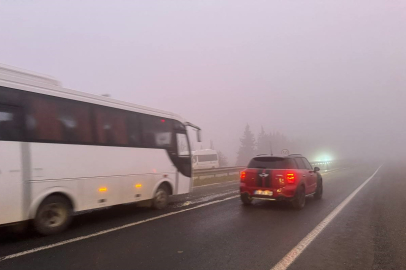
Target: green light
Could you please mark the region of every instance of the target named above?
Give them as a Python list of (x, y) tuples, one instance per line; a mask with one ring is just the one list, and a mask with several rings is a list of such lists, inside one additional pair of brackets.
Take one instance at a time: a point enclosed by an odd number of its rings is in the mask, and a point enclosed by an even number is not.
[(329, 162), (333, 160), (331, 156), (329, 155), (320, 155), (319, 157), (318, 155), (317, 161), (324, 162)]

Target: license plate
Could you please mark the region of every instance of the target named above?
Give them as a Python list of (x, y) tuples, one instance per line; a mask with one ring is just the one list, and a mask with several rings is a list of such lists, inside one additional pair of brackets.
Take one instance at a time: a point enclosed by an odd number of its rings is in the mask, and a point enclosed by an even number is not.
[(271, 196), (273, 195), (273, 191), (265, 190), (257, 190), (253, 193), (256, 195), (262, 195)]

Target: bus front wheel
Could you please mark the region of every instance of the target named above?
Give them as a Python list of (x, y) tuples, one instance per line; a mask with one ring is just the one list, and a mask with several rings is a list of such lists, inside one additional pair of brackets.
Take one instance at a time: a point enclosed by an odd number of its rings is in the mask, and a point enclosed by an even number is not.
[(152, 207), (159, 210), (164, 208), (168, 205), (169, 199), (169, 191), (167, 187), (164, 185), (160, 185), (162, 186), (159, 186), (154, 196), (152, 204)]
[(44, 200), (40, 205), (37, 211), (36, 215), (34, 219), (34, 225), (36, 229), (40, 234), (44, 235), (48, 235), (55, 234), (61, 232), (66, 229), (69, 225), (72, 219), (72, 215), (73, 211), (70, 201), (66, 197), (58, 195), (51, 195)]

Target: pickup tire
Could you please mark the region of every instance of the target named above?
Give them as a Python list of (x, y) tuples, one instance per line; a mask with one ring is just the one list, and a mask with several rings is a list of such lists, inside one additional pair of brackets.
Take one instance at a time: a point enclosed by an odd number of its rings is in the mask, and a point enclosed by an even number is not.
[(243, 204), (243, 205), (248, 206), (252, 204), (253, 199), (249, 197), (249, 195), (245, 193), (244, 193), (240, 195), (240, 198)]
[(321, 176), (318, 176), (316, 191), (314, 195), (314, 199), (319, 200), (322, 198), (323, 190), (323, 182)]
[(305, 187), (302, 185), (301, 185), (297, 188), (296, 193), (294, 198), (292, 201), (292, 205), (294, 209), (300, 210), (304, 208), (306, 201)]

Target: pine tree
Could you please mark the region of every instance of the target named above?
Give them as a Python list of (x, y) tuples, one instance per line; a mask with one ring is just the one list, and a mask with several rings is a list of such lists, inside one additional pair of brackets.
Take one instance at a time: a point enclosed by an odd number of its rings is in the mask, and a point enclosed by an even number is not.
[(266, 134), (263, 127), (261, 127), (261, 132), (258, 134), (256, 148), (256, 153), (259, 154), (270, 154), (270, 147), (269, 138), (268, 134)]
[(251, 158), (254, 157), (255, 153), (255, 139), (253, 134), (250, 129), (249, 125), (247, 124), (244, 131), (243, 136), (240, 140), (241, 144), (239, 150), (237, 154), (237, 158), (236, 165), (239, 166), (246, 166)]

